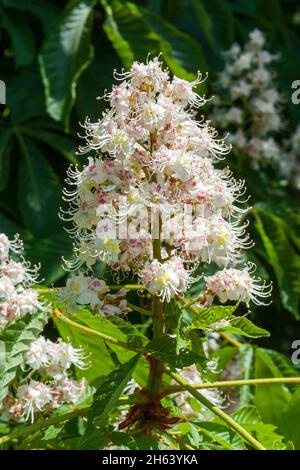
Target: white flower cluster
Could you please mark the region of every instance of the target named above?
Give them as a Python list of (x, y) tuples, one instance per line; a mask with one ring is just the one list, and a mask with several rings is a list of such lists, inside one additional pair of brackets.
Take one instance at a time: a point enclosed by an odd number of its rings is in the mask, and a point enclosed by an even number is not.
[[(185, 291), (194, 280), (192, 270), (200, 263), (215, 263), (221, 268), (235, 265), (242, 260), (241, 251), (252, 245), (245, 232), (246, 224), (241, 222), (241, 215), (246, 211), (242, 207), (243, 181), (235, 181), (228, 169), (222, 169), (215, 166), (230, 150), (207, 120), (196, 121), (194, 107), (203, 106), (207, 101), (196, 93), (195, 88), (202, 82), (201, 73), (193, 83), (170, 75), (164, 68), (157, 57), (145, 64), (134, 62), (130, 70), (119, 74), (115, 71), (115, 79), (119, 81), (104, 98), (111, 106), (96, 123), (92, 123), (88, 118), (84, 124), (86, 145), (80, 148), (81, 152), (95, 151), (96, 155), (90, 158), (82, 170), (70, 168), (68, 182), (74, 188), (65, 190), (65, 197), (70, 203), (69, 209), (62, 214), (63, 218), (73, 223), (70, 233), (75, 241), (75, 259), (66, 265), (74, 271), (84, 264), (90, 269), (99, 260), (108, 263), (113, 270), (136, 274), (149, 291), (167, 301), (177, 294)], [(75, 276), (75, 284), (80, 281), (77, 287), (79, 302), (99, 309), (97, 288), (93, 293), (84, 285), (89, 281), (80, 274)], [(177, 222), (179, 215), (188, 206), (193, 209), (183, 234)], [(166, 216), (175, 229), (169, 237), (164, 236)], [(261, 74), (272, 57), (261, 53)], [(252, 40), (258, 50), (257, 39), (253, 33)], [(264, 79), (256, 73), (256, 83)], [(131, 228), (138, 225), (139, 229), (133, 234)], [(124, 235), (124, 219), (127, 223)]]
[(30, 263), (26, 261), (21, 256), (20, 261), (16, 261), (11, 257), (12, 253), (19, 255), (22, 251), (22, 243), (17, 235), (13, 240), (9, 240), (5, 234), (1, 233), (0, 236), (0, 329), (3, 329), (6, 325), (28, 313), (32, 314), (44, 308), (38, 299), (38, 292), (30, 288), (37, 280), (39, 266), (30, 267)]
[[(243, 47), (235, 43), (224, 55), (226, 63), (224, 70), (220, 73), (217, 85), (221, 90), (220, 96), (214, 102), (212, 112), (214, 121), (224, 130), (230, 129), (230, 140), (233, 144), (234, 152), (239, 153), (243, 158), (250, 159), (251, 166), (256, 169), (261, 165), (274, 162), (281, 166), (282, 158), (282, 148), (277, 138), (284, 126), (282, 114), (283, 99), (274, 85), (275, 81), (275, 74), (272, 70), (272, 64), (279, 57), (270, 53), (265, 47), (265, 38), (260, 30), (255, 30), (250, 33), (249, 40)], [(223, 94), (224, 99), (220, 98)]]
[(87, 383), (85, 379), (77, 381), (69, 377), (69, 370), (72, 365), (83, 369), (85, 366), (82, 349), (76, 349), (70, 344), (64, 342), (60, 339), (55, 343), (41, 336), (31, 344), (30, 348), (25, 357), (25, 362), (31, 369), (30, 376), (33, 373), (40, 375), (40, 380), (30, 379), (28, 383), (19, 386), (17, 390), (15, 399), (10, 393), (3, 404), (8, 410), (9, 415), (12, 419), (29, 421), (33, 422), (37, 413), (44, 413), (49, 414), (63, 404), (75, 404), (80, 396), (84, 393)]
[(124, 288), (119, 289), (116, 293), (111, 293), (109, 288), (106, 284), (104, 280), (100, 280), (94, 277), (88, 276), (80, 271), (71, 274), (66, 283), (66, 287), (61, 291), (60, 298), (62, 302), (68, 305), (68, 309), (75, 311), (81, 306), (88, 307), (104, 316), (115, 314), (119, 314), (126, 315), (130, 310), (127, 304), (126, 295), (128, 290)]

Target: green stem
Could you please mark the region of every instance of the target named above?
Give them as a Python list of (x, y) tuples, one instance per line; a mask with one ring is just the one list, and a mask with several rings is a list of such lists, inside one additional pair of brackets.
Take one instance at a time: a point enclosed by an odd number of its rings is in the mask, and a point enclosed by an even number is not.
[(123, 289), (134, 290), (146, 290), (146, 287), (142, 285), (136, 284), (127, 284), (123, 285), (110, 285), (108, 286), (110, 290), (119, 290), (125, 288)]
[(135, 305), (128, 302), (127, 301), (127, 306), (133, 310), (138, 312), (144, 315), (148, 315), (147, 316), (151, 315), (151, 312), (141, 307)]
[[(163, 375), (164, 367), (162, 362), (150, 356), (150, 368), (147, 387), (149, 397), (150, 396), (156, 396), (159, 391)], [(153, 329), (153, 339), (157, 339), (163, 336), (164, 330), (163, 304), (157, 296), (154, 296), (153, 299), (152, 311)]]
[(187, 391), (203, 405), (211, 411), (229, 425), (233, 429), (247, 442), (256, 450), (266, 450), (255, 438), (238, 423), (232, 418), (228, 415), (222, 410), (212, 403), (192, 386), (181, 376), (178, 374), (173, 372), (169, 367), (165, 366), (165, 372), (177, 382), (183, 389)]
[(125, 343), (103, 333), (92, 329), (81, 324), (75, 322), (66, 317), (57, 309), (52, 312), (52, 316), (57, 320), (60, 321), (69, 326), (89, 335), (96, 337), (104, 341), (134, 352), (143, 353), (144, 351), (140, 349), (131, 346)]
[[(194, 384), (193, 387), (198, 390), (201, 389), (219, 388), (230, 387), (241, 387), (246, 385), (255, 386), (261, 385), (284, 384), (300, 384), (300, 377), (281, 377), (277, 378), (272, 378), (250, 379), (242, 380), (220, 381), (212, 382), (208, 383)], [(171, 394), (180, 392), (184, 390), (184, 387), (180, 386), (173, 386), (169, 387), (162, 392), (161, 396), (165, 396)]]

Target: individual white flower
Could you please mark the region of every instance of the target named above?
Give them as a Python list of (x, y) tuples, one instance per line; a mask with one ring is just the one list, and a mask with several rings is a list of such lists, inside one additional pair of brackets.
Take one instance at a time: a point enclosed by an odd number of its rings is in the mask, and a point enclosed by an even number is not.
[(151, 263), (147, 263), (140, 273), (140, 277), (142, 282), (148, 289), (151, 293), (161, 297), (162, 301), (166, 300), (168, 303), (178, 292), (183, 292), (192, 281), (192, 280), (188, 272), (186, 271), (180, 258), (175, 258), (169, 262), (161, 263), (157, 260), (153, 260)]
[(17, 262), (11, 259), (9, 259), (2, 267), (2, 274), (9, 279), (15, 285), (23, 283), (24, 284), (32, 284), (36, 282), (38, 275), (39, 266), (36, 266), (30, 269), (30, 263), (22, 259), (22, 262)]
[(35, 413), (39, 412), (43, 412), (45, 408), (52, 400), (52, 392), (51, 388), (47, 385), (41, 382), (36, 381), (31, 379), (29, 384), (21, 385), (18, 389), (17, 393), (17, 397), (20, 401), (22, 408), (22, 415), (26, 421), (30, 419), (33, 424), (34, 421)]
[(59, 339), (57, 343), (55, 343), (55, 352), (52, 350), (50, 354), (53, 354), (54, 361), (58, 361), (63, 369), (69, 369), (73, 365), (78, 368), (82, 368), (86, 367), (86, 363), (83, 357), (83, 350), (80, 348), (75, 348), (69, 343), (67, 343)]
[(28, 364), (31, 368), (35, 370), (49, 366), (49, 343), (44, 336), (40, 336), (40, 337), (31, 343), (29, 349), (26, 354), (25, 358), (26, 364)]
[(79, 397), (83, 394), (87, 387), (87, 382), (84, 378), (79, 381), (73, 380), (68, 378), (64, 378), (58, 385), (56, 389), (57, 393), (61, 394), (62, 396), (61, 398), (64, 402), (71, 403), (75, 404), (78, 400)]
[(96, 292), (90, 288), (89, 282), (89, 278), (82, 273), (83, 272), (78, 272), (67, 279), (66, 285), (66, 289), (65, 293), (70, 293), (70, 297), (75, 300), (78, 304), (82, 305), (89, 304), (94, 305), (98, 303), (99, 299)]
[(265, 303), (258, 298), (264, 299), (269, 297), (272, 289), (272, 285), (265, 282), (261, 282), (261, 280), (251, 276), (251, 273), (255, 270), (255, 266), (251, 264), (247, 264), (242, 270), (232, 268), (224, 269), (209, 277), (205, 277), (206, 283), (206, 287), (209, 295), (217, 296), (222, 303), (229, 301), (245, 302), (248, 306), (251, 301), (257, 305), (265, 305)]

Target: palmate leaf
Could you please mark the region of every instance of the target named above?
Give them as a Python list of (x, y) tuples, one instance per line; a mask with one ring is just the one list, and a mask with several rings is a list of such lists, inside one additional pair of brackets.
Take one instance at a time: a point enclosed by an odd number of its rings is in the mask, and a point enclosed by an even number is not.
[(9, 385), (15, 378), (19, 368), (24, 362), (24, 354), (28, 350), (30, 345), (42, 331), (48, 319), (48, 313), (45, 311), (40, 311), (32, 315), (28, 314), (11, 325), (8, 326), (0, 335), (0, 340), (5, 346), (4, 360), (1, 360), (0, 367), (0, 404), (8, 392)]
[(69, 116), (76, 94), (76, 86), (78, 78), (91, 61), (93, 50), (90, 41), (92, 18), (92, 13), (94, 4), (94, 0), (79, 0), (69, 6), (45, 40), (40, 56), (40, 65), (45, 89), (47, 110), (50, 116), (54, 119), (63, 122), (68, 129)]
[(34, 142), (18, 133), (17, 136), (21, 154), (21, 158), (18, 177), (19, 205), (23, 222), (25, 226), (34, 234), (38, 236), (48, 236), (56, 233), (61, 227), (58, 217), (60, 196), (59, 181), (52, 168)]
[(289, 240), (289, 236), (285, 229), (284, 221), (279, 217), (262, 208), (257, 207), (254, 212), (256, 220), (256, 227), (262, 240), (268, 259), (274, 270), (279, 288), (282, 302), (285, 308), (294, 314), (295, 318), (299, 318), (300, 281), (299, 273), (300, 271), (300, 257)]

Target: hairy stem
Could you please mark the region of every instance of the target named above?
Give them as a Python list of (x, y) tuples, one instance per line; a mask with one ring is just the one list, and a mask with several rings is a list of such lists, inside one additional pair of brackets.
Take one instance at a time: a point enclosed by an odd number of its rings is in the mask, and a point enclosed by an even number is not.
[(181, 376), (178, 374), (173, 372), (169, 367), (165, 367), (165, 372), (175, 380), (183, 389), (187, 391), (203, 405), (224, 421), (225, 423), (233, 429), (249, 444), (256, 450), (266, 450), (255, 438), (238, 423), (226, 413), (221, 409), (212, 403), (192, 386)]

